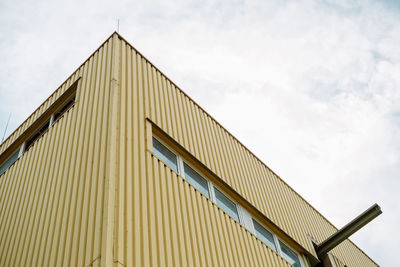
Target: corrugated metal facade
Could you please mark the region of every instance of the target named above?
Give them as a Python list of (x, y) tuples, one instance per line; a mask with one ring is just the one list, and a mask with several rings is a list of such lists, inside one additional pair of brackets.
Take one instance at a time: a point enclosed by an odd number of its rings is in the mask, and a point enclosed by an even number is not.
[[(261, 212), (288, 236), (296, 248), (315, 256), (309, 236), (320, 242), (337, 230), (331, 224), (231, 135), (117, 34), (113, 34), (73, 75), (0, 146), (0, 152), (5, 151), (57, 98), (80, 76), (75, 106), (56, 124), (0, 178), (0, 266), (87, 266), (91, 264), (109, 266), (291, 266), (253, 235), (156, 158), (149, 147), (152, 123), (175, 141), (231, 189), (247, 201), (250, 211)], [(331, 253), (348, 266), (378, 266), (350, 241), (345, 241)]]
[(110, 93), (109, 86), (111, 77), (112, 49), (112, 40), (106, 43), (92, 56), (6, 140), (1, 147), (2, 152), (49, 107), (71, 84), (80, 77), (77, 93), (76, 104), (35, 143), (0, 179), (0, 266), (86, 266), (100, 257), (101, 253), (105, 188), (104, 179), (107, 166), (110, 112)]

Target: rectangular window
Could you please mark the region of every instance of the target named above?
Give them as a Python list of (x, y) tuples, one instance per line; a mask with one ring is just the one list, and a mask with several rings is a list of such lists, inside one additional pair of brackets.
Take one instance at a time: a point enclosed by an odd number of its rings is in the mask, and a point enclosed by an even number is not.
[(26, 142), (26, 146), (25, 150), (27, 151), (34, 143), (37, 139), (38, 139), (48, 130), (49, 126), (49, 121), (46, 121), (41, 128), (32, 135)]
[(74, 96), (56, 112), (54, 113), (53, 122), (53, 123), (60, 119), (64, 114), (65, 113), (75, 104), (75, 101), (76, 95), (72, 95)]
[(19, 157), (19, 150), (18, 150), (8, 158), (4, 163), (0, 165), (0, 175), (1, 175), (16, 161)]
[(226, 212), (231, 216), (237, 221), (239, 221), (239, 218), (237, 209), (236, 204), (227, 197), (217, 189), (215, 187), (215, 192), (216, 202), (218, 206), (219, 206)]
[(295, 267), (301, 267), (301, 265), (297, 254), (289, 248), (285, 244), (280, 241), (279, 242), (279, 243), (283, 257), (291, 264)]
[(255, 227), (256, 236), (261, 240), (267, 245), (274, 250), (277, 251), (273, 235), (267, 230), (262, 226), (254, 220), (253, 219), (254, 229)]
[(208, 184), (207, 180), (202, 177), (195, 171), (185, 163), (184, 164), (184, 176), (186, 180), (202, 193), (208, 197), (209, 197), (209, 193)]
[(165, 163), (172, 169), (176, 172), (178, 172), (177, 157), (177, 156), (166, 147), (162, 144), (155, 138), (153, 136), (153, 153), (160, 159)]

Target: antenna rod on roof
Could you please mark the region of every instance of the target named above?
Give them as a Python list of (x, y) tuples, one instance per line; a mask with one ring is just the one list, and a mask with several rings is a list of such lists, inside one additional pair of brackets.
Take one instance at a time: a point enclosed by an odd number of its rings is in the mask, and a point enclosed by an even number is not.
[(117, 19), (117, 32), (119, 32), (119, 19)]
[(4, 140), (5, 136), (8, 126), (11, 116), (12, 113), (10, 111), (10, 114), (8, 118), (8, 119), (4, 132), (1, 142), (1, 144)]

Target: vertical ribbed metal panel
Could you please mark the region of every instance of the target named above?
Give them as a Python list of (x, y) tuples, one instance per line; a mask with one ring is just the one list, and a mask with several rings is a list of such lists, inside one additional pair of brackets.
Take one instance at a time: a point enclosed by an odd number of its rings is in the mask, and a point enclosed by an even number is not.
[[(120, 189), (125, 188), (126, 192), (134, 192), (119, 200), (118, 219), (118, 245), (115, 252), (119, 263), (123, 266), (291, 266), (277, 254), (256, 238), (209, 200), (196, 190), (188, 183), (147, 151), (146, 155), (146, 179), (134, 177), (121, 178)], [(130, 201), (132, 197), (138, 200), (138, 204)]]
[(75, 106), (71, 109), (40, 138), (33, 145), (0, 179), (0, 266), (87, 266), (92, 263), (97, 266), (100, 258), (103, 216), (104, 168), (106, 164), (109, 112), (109, 91), (112, 42), (108, 41), (94, 54), (10, 136), (1, 147), (1, 152), (7, 147), (45, 111), (72, 83), (80, 77)]
[[(120, 78), (119, 83), (122, 89), (119, 97), (120, 109), (120, 119), (119, 158), (127, 159), (119, 161), (119, 178), (117, 182), (117, 205), (115, 228), (117, 237), (114, 249), (115, 262), (125, 266), (270, 266), (290, 266), (287, 262), (257, 239), (243, 227), (232, 219), (161, 162), (152, 156), (151, 151), (146, 151), (146, 127), (145, 122), (146, 114), (152, 113), (164, 119), (163, 127), (167, 128), (175, 138), (183, 137), (180, 115), (186, 114), (180, 111), (178, 103), (184, 103), (182, 96), (172, 94), (171, 90), (155, 91), (153, 87), (171, 88), (172, 84), (163, 77), (144, 59), (123, 41), (120, 47)], [(145, 104), (152, 97), (157, 93), (156, 102), (157, 109)], [(169, 106), (166, 110), (157, 114), (155, 111), (165, 106)], [(205, 139), (206, 135), (197, 131), (197, 135)], [(199, 143), (194, 146), (200, 152)], [(193, 125), (191, 130), (196, 131)]]
[[(114, 34), (0, 146), (0, 153), (6, 150), (76, 80), (80, 76), (75, 106), (26, 152), (0, 179), (0, 266), (100, 266), (100, 262), (118, 266), (288, 266), (287, 262), (265, 245), (152, 155), (151, 149), (147, 149), (149, 125), (145, 125), (147, 117), (153, 122), (310, 253), (314, 253), (308, 235), (320, 242), (337, 229), (331, 224), (221, 126), (126, 42)], [(377, 266), (348, 240), (331, 252), (349, 266)]]
[[(337, 229), (265, 165), (178, 88), (127, 43), (121, 39), (121, 100), (121, 158), (126, 157), (128, 164), (122, 161), (120, 167), (127, 175), (121, 175), (120, 188), (124, 188), (125, 197), (120, 195), (119, 204), (119, 218), (124, 221), (118, 223), (119, 236), (125, 241), (118, 240), (118, 259), (123, 259), (128, 266), (143, 255), (147, 257), (148, 253), (159, 246), (150, 242), (160, 237), (165, 246), (159, 253), (164, 253), (171, 264), (179, 259), (178, 255), (171, 255), (164, 250), (169, 248), (166, 240), (176, 240), (178, 245), (182, 237), (188, 253), (194, 253), (192, 242), (204, 246), (198, 239), (211, 239), (210, 234), (201, 235), (201, 229), (193, 229), (177, 234), (176, 225), (185, 225), (185, 221), (181, 221), (183, 214), (179, 214), (179, 220), (170, 222), (176, 214), (163, 214), (166, 208), (169, 212), (178, 204), (170, 201), (167, 193), (161, 207), (162, 211), (157, 211), (160, 207), (156, 205), (160, 200), (159, 190), (166, 190), (169, 177), (165, 177), (165, 169), (159, 175), (160, 167), (147, 164), (147, 169), (143, 171), (145, 144), (145, 118), (147, 117), (254, 206), (313, 255), (314, 251), (309, 236), (321, 242)], [(377, 266), (363, 252), (347, 240), (333, 252), (350, 266)], [(153, 191), (149, 180), (153, 172), (160, 176), (161, 181)], [(218, 248), (227, 252), (231, 250), (230, 241)], [(236, 257), (228, 253), (226, 259), (220, 259), (224, 264)], [(193, 205), (199, 205), (191, 201), (181, 208), (190, 210)], [(163, 223), (169, 229), (153, 230)], [(212, 237), (217, 238), (221, 229), (215, 229)], [(193, 230), (199, 234), (195, 237), (189, 236)], [(133, 230), (133, 236), (123, 234)], [(165, 230), (171, 235), (162, 236)], [(203, 255), (194, 255), (197, 260)], [(178, 190), (172, 186), (169, 190)], [(143, 261), (141, 265), (151, 263)], [(133, 181), (128, 181), (131, 174)], [(127, 214), (127, 218), (120, 214)]]
[(336, 257), (335, 256), (331, 256), (332, 260), (333, 258), (333, 263), (334, 263), (336, 267), (345, 267), (347, 266)]

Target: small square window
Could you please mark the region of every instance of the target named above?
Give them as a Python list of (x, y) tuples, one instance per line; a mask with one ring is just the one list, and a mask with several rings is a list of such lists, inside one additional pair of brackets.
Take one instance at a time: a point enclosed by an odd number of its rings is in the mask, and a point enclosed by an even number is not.
[(208, 197), (209, 197), (209, 192), (207, 180), (202, 177), (195, 171), (185, 163), (184, 164), (184, 175), (186, 180), (202, 193)]
[(46, 133), (49, 128), (49, 121), (46, 121), (41, 127), (41, 128), (34, 133), (26, 142), (25, 149), (26, 151), (42, 136)]
[(281, 249), (283, 257), (291, 264), (295, 267), (301, 267), (301, 265), (297, 254), (287, 246), (283, 243), (280, 240), (279, 242)]
[(5, 162), (0, 165), (0, 175), (1, 175), (15, 162), (18, 158), (19, 154), (19, 150), (18, 150), (8, 158)]
[(58, 111), (54, 113), (53, 123), (60, 119), (75, 103), (76, 94), (70, 100), (61, 107)]
[(178, 172), (177, 157), (177, 156), (166, 147), (162, 144), (157, 139), (153, 137), (153, 153), (160, 159), (165, 163), (172, 169), (176, 172)]
[(253, 221), (254, 227), (256, 232), (256, 236), (261, 240), (267, 245), (275, 251), (277, 251), (273, 235), (267, 230), (262, 226), (254, 220)]
[(231, 216), (237, 221), (239, 221), (239, 218), (237, 209), (236, 204), (227, 197), (217, 189), (215, 187), (215, 191), (216, 201), (217, 205), (219, 206), (226, 212)]

